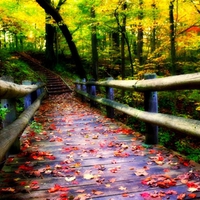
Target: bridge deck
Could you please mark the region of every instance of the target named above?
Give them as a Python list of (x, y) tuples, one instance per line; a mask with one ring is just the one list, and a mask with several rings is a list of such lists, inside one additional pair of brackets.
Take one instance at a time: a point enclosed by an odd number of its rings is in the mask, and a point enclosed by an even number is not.
[(77, 101), (71, 93), (59, 95), (51, 96), (44, 100), (42, 105), (35, 115), (35, 120), (43, 124), (44, 130), (39, 133), (34, 133), (28, 126), (21, 137), (22, 152), (17, 155), (10, 155), (0, 174), (0, 199), (38, 199), (43, 200), (92, 199), (109, 200), (132, 199), (140, 200), (141, 199), (190, 199), (196, 196), (196, 199), (200, 199), (200, 195), (199, 188), (200, 168), (197, 164), (186, 161), (185, 159), (161, 147), (157, 146), (150, 147), (144, 145), (142, 136), (138, 133), (131, 130), (119, 123), (106, 118), (90, 107)]

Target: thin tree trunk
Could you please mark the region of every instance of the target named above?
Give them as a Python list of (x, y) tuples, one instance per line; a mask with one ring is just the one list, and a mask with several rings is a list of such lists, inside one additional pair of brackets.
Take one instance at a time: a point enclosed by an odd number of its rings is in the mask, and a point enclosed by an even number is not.
[(123, 16), (122, 22), (121, 33), (121, 72), (122, 80), (126, 79), (125, 78), (125, 40), (126, 24), (126, 16)]
[(155, 13), (156, 5), (154, 0), (152, 5), (153, 13), (153, 26), (152, 30), (151, 43), (151, 52), (152, 54), (155, 50), (156, 42), (156, 27), (155, 29), (156, 23), (156, 18)]
[[(53, 69), (54, 68), (56, 63), (56, 59), (54, 51), (54, 41), (55, 29), (49, 21), (50, 21), (51, 17), (47, 12), (46, 14), (46, 22), (45, 26), (46, 34), (45, 40), (46, 38), (45, 58), (45, 67), (49, 69)], [(50, 1), (49, 2), (50, 4)]]
[(170, 36), (171, 52), (171, 72), (174, 76), (176, 73), (176, 56), (175, 41), (175, 32), (174, 17), (174, 2), (175, 0), (171, 1), (170, 0), (169, 13), (170, 29)]
[[(97, 30), (96, 25), (93, 24), (92, 27), (91, 42), (92, 40), (92, 62), (93, 76), (95, 80), (98, 80), (98, 52), (97, 48), (98, 44), (97, 37)], [(93, 7), (91, 9), (91, 17), (94, 18), (95, 18), (95, 11)]]
[(143, 63), (143, 29), (141, 21), (142, 21), (143, 17), (143, 11), (142, 7), (143, 3), (143, 0), (139, 0), (140, 11), (139, 12), (138, 19), (140, 20), (138, 29), (137, 42), (137, 56), (139, 64), (140, 65), (144, 64)]
[(56, 22), (58, 26), (62, 32), (68, 44), (74, 61), (76, 65), (77, 72), (81, 79), (86, 77), (86, 73), (83, 67), (80, 56), (79, 55), (75, 44), (73, 41), (72, 35), (71, 34), (67, 26), (64, 22), (61, 16), (57, 11), (57, 10), (50, 5), (48, 3), (46, 0), (36, 0), (36, 1), (46, 12), (47, 13), (51, 15)]

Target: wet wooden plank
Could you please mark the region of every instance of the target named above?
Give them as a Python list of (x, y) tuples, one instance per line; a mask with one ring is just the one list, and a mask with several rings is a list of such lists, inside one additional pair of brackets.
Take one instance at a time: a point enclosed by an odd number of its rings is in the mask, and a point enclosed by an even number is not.
[(74, 97), (69, 94), (67, 96), (59, 95), (45, 100), (35, 116), (36, 120), (43, 124), (44, 130), (40, 133), (34, 133), (28, 126), (21, 137), (22, 153), (10, 156), (0, 174), (0, 199), (64, 199), (66, 196), (72, 199), (100, 199), (104, 200), (133, 199), (143, 200), (145, 195), (149, 195), (149, 200), (151, 199), (151, 195), (155, 197), (154, 199), (177, 199), (177, 195), (186, 194), (185, 199), (189, 199), (189, 194), (193, 193), (197, 195), (196, 199), (200, 198), (200, 191), (189, 191), (187, 181), (200, 186), (200, 169), (199, 165), (193, 162), (189, 162), (182, 157), (160, 146), (145, 146), (143, 136), (131, 130), (122, 124), (113, 120), (108, 119), (93, 109), (84, 104), (79, 103)]

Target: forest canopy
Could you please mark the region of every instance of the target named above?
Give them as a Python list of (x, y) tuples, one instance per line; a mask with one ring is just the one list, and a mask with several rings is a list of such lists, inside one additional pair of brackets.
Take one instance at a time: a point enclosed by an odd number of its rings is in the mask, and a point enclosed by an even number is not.
[[(161, 76), (194, 72), (199, 70), (197, 63), (199, 59), (199, 42), (200, 28), (199, 24), (200, 16), (200, 1), (188, 0), (165, 0), (161, 1), (155, 0), (94, 0), (90, 1), (86, 0), (42, 0), (48, 2), (61, 15), (64, 22), (67, 26), (81, 58), (87, 62), (87, 72), (98, 80), (99, 73), (105, 76), (121, 76), (121, 78), (134, 77), (141, 78), (145, 72), (155, 72)], [(13, 50), (26, 51), (45, 51), (47, 34), (45, 27), (48, 24), (52, 26), (54, 31), (52, 50), (55, 56), (59, 54), (67, 55), (71, 54), (70, 49), (60, 31), (59, 26), (51, 16), (43, 10), (35, 0), (1, 0), (0, 5), (0, 48), (8, 48)], [(192, 66), (190, 62), (194, 62)]]

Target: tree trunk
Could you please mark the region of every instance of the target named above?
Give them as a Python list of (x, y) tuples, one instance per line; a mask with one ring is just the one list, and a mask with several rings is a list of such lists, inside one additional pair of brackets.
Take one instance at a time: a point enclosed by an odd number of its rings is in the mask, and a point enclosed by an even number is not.
[[(98, 45), (96, 29), (96, 25), (92, 24), (92, 32), (91, 36), (92, 48), (92, 62), (93, 76), (95, 80), (98, 80), (98, 52), (97, 47)], [(93, 7), (91, 9), (91, 17), (94, 18), (95, 18), (95, 11)]]
[(122, 80), (125, 79), (125, 40), (126, 24), (126, 16), (123, 16), (122, 22), (121, 33), (121, 72)]
[(175, 0), (171, 1), (170, 0), (169, 13), (170, 29), (170, 36), (171, 52), (171, 70), (170, 70), (173, 75), (177, 74), (176, 73), (176, 56), (175, 41), (175, 33), (174, 18), (174, 2)]
[[(49, 69), (53, 69), (54, 68), (56, 63), (56, 59), (54, 51), (54, 41), (55, 29), (50, 22), (51, 17), (47, 12), (46, 14), (46, 22), (45, 26), (46, 34), (46, 40), (45, 57), (45, 67)], [(48, 3), (50, 3), (50, 0), (48, 0)]]
[(57, 11), (57, 10), (47, 3), (46, 0), (36, 0), (37, 3), (44, 9), (46, 13), (50, 14), (56, 22), (58, 26), (62, 32), (68, 44), (74, 61), (76, 65), (77, 72), (81, 79), (86, 77), (86, 73), (83, 67), (80, 56), (79, 55), (75, 44), (73, 41), (72, 35), (71, 34), (67, 26), (64, 22), (61, 16)]
[(155, 0), (152, 5), (153, 15), (153, 25), (151, 39), (151, 52), (152, 54), (155, 50), (156, 42), (156, 27), (155, 29), (156, 25), (156, 18), (155, 13), (156, 7)]
[(139, 4), (140, 8), (138, 18), (140, 20), (138, 29), (137, 42), (137, 56), (139, 64), (140, 65), (144, 64), (143, 63), (143, 29), (141, 21), (142, 21), (143, 17), (143, 10), (142, 6), (143, 4), (143, 0), (139, 0)]

